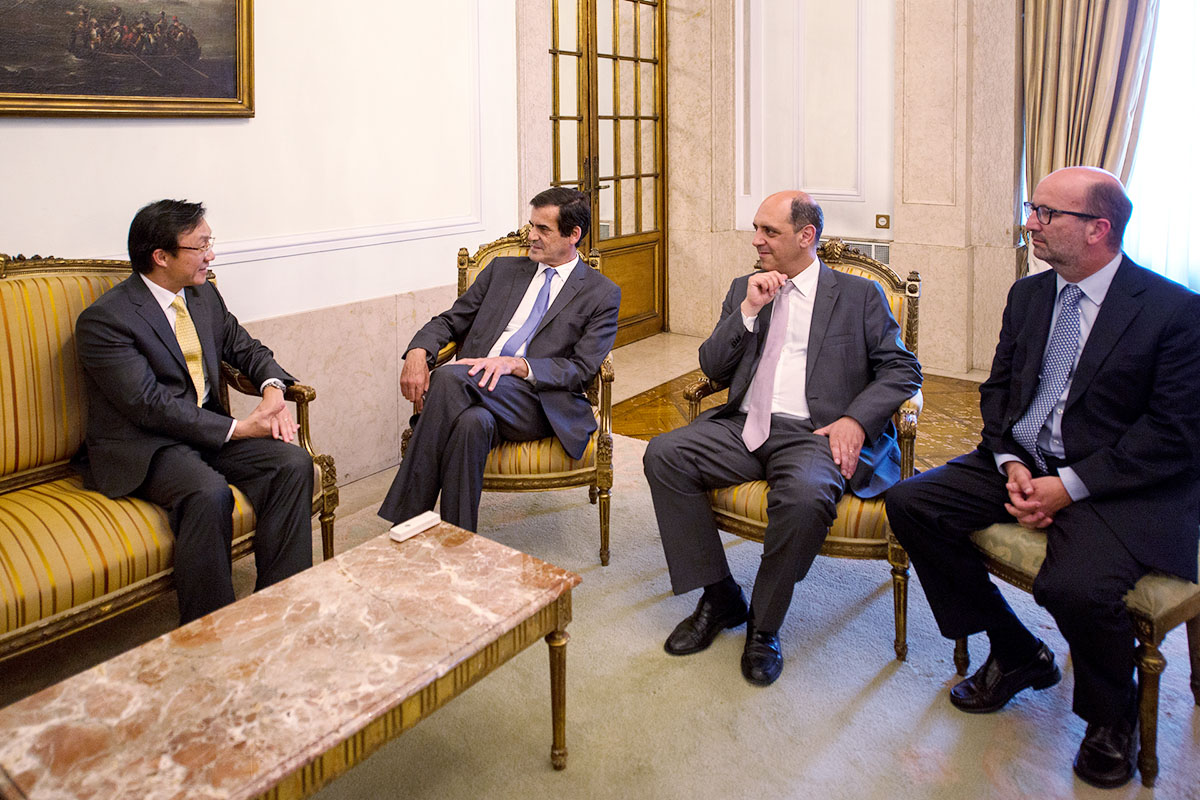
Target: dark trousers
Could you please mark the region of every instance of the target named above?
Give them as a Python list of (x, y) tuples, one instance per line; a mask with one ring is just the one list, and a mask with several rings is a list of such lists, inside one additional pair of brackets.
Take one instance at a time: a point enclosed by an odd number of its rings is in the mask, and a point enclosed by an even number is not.
[(682, 428), (655, 437), (648, 446), (643, 460), (674, 592), (679, 594), (723, 580), (731, 574), (707, 495), (708, 490), (763, 478), (770, 486), (763, 554), (752, 593), (751, 612), (757, 628), (776, 632), (783, 623), (796, 583), (806, 575), (836, 515), (836, 507), (846, 485), (833, 461), (827, 437), (813, 434), (811, 422), (774, 415), (768, 441), (755, 452), (748, 451), (741, 437), (745, 414), (722, 418), (698, 420)]
[(450, 364), (433, 371), (423, 410), (415, 424), (406, 455), (379, 511), (379, 516), (396, 523), (432, 509), (441, 493), (441, 519), (470, 531), (476, 531), (484, 471), (489, 452), (500, 441), (528, 441), (554, 435), (530, 382), (511, 376), (502, 376), (494, 392), (478, 386), (479, 375), (468, 376), (469, 366)]
[(311, 514), (313, 491), (313, 462), (301, 447), (277, 440), (256, 438), (229, 441), (216, 453), (203, 453), (182, 442), (159, 450), (152, 459), (146, 481), (133, 493), (165, 508), (175, 537), (174, 572), (182, 625), (235, 601), (231, 568), (233, 496), (228, 484), (236, 485), (249, 499), (256, 514), (254, 550), (257, 574), (256, 591), (312, 566)]
[[(1088, 722), (1109, 723), (1131, 712), (1134, 699), (1134, 636), (1122, 596), (1149, 570), (1132, 556), (1086, 499), (1061, 509), (1047, 529), (1047, 556), (1033, 584), (1033, 599), (1049, 611), (1069, 645), (1075, 674), (1073, 711)], [(985, 569), (980, 556), (968, 538), (969, 534), (997, 522), (1015, 522), (1005, 510), (1007, 477), (996, 468), (992, 454), (976, 450), (945, 465), (896, 484), (885, 495), (889, 523), (898, 540), (907, 550), (943, 636), (954, 639), (1019, 623)]]

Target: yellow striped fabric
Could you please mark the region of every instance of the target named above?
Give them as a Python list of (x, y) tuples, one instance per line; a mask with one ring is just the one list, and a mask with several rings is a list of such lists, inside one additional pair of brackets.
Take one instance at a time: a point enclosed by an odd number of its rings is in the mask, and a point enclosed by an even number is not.
[[(132, 498), (113, 500), (85, 489), (77, 476), (0, 494), (0, 634), (20, 628), (155, 575), (172, 565), (173, 539), (164, 510), (150, 503)], [(254, 530), (255, 514), (247, 498), (234, 487), (234, 540)]]
[[(893, 317), (897, 320), (902, 327), (906, 323), (903, 315), (906, 311), (907, 296), (900, 292), (894, 292), (888, 288), (886, 284), (881, 283)], [(843, 264), (834, 264), (832, 268), (844, 273), (880, 282), (879, 276), (865, 269)]]
[[(880, 499), (861, 499), (847, 492), (837, 506), (837, 517), (830, 529), (828, 537), (867, 540), (885, 540), (888, 529), (884, 502)], [(709, 491), (710, 501), (713, 508), (744, 520), (764, 525), (767, 521), (767, 507), (769, 488), (766, 481), (757, 480)]]
[(75, 355), (74, 326), (79, 312), (125, 276), (117, 275), (34, 275), (7, 278), (0, 282), (0, 323), (7, 347), (0, 360), (0, 477), (70, 459), (82, 442), (85, 407), (82, 377)]
[(484, 473), (485, 477), (506, 476), (536, 476), (542, 478), (550, 478), (578, 471), (595, 469), (596, 438), (593, 434), (581, 459), (572, 459), (563, 448), (557, 437), (552, 436), (543, 439), (524, 442), (503, 442), (489, 453)]

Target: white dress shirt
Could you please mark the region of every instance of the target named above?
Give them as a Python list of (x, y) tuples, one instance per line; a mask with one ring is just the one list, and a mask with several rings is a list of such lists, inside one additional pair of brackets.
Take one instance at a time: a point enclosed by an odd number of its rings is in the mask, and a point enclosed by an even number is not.
[[(810, 265), (789, 281), (793, 284), (794, 290), (788, 293), (788, 325), (779, 360), (776, 366), (771, 407), (771, 414), (783, 414), (805, 420), (811, 418), (806, 396), (807, 351), (820, 262), (815, 259)], [(743, 413), (747, 413), (754, 384), (765, 377), (756, 373), (740, 407)], [(754, 332), (759, 316), (748, 317), (743, 313), (743, 322), (748, 330)], [(778, 292), (772, 302), (783, 296)]]
[[(561, 291), (568, 277), (579, 262), (578, 254), (565, 264), (557, 266), (540, 265), (530, 282), (518, 307), (488, 354), (489, 358), (497, 357), (508, 340), (527, 320), (535, 304), (537, 296), (545, 282), (545, 274), (548, 269), (555, 274), (551, 279), (551, 285), (547, 307), (547, 312)], [(517, 350), (514, 355), (523, 358), (532, 335)], [(525, 380), (534, 381), (531, 367)]]
[[(1072, 384), (1077, 364), (1116, 272), (1124, 258), (1120, 252), (1115, 258), (1099, 270), (1076, 284), (1082, 292), (1079, 302), (1079, 339), (1071, 370), (1062, 393), (1039, 432), (1038, 446), (1044, 453), (1060, 459), (1065, 458), (1065, 449), (1062, 439), (1062, 417)], [(1063, 467), (1058, 470), (1058, 475), (1072, 501), (1079, 501), (1088, 497), (1090, 492), (1071, 467)], [(1062, 291), (1069, 283), (1059, 274), (1056, 278), (1056, 295), (1050, 327), (1051, 333), (1061, 311)], [(1012, 454), (997, 454), (995, 458), (998, 467), (1003, 473), (1005, 463), (1022, 459)], [(1047, 336), (1047, 348), (1051, 336)]]
[[(162, 310), (172, 331), (176, 331), (176, 321), (177, 313), (172, 304), (176, 296), (181, 299), (186, 309), (187, 305), (186, 298), (183, 290), (173, 293), (151, 280), (143, 273), (138, 273), (151, 292), (155, 300)], [(204, 383), (204, 395), (201, 399), (200, 406), (208, 401), (211, 388), (206, 375)], [(238, 419), (234, 418), (225, 438), (226, 442), (231, 441)], [(269, 385), (279, 384), (278, 379), (269, 378), (260, 387), (260, 393)]]

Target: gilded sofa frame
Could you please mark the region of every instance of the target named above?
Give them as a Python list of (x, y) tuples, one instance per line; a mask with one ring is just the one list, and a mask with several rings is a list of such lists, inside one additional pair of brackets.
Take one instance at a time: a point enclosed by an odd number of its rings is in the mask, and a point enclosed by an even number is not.
[[(865, 255), (835, 237), (822, 242), (818, 250), (818, 257), (835, 270), (851, 272), (869, 277), (880, 283), (889, 297), (903, 298), (903, 310), (899, 322), (903, 343), (912, 353), (917, 354), (918, 320), (921, 277), (915, 270), (903, 279), (888, 266)], [(840, 558), (887, 560), (891, 568), (895, 622), (894, 652), (899, 661), (907, 658), (907, 617), (908, 555), (888, 528), (885, 538), (838, 538), (826, 536), (819, 554)], [(903, 403), (894, 416), (901, 456), (901, 480), (914, 474), (915, 444), (922, 397), (919, 393)], [(752, 541), (763, 543), (766, 523), (730, 512), (713, 502), (713, 511), (720, 529)], [(699, 415), (702, 399), (728, 387), (708, 378), (702, 378), (685, 389), (684, 395), (689, 404), (688, 420), (693, 420)], [(870, 505), (877, 504), (882, 515), (883, 498), (860, 501)], [(839, 504), (839, 513), (846, 501), (844, 497)], [(714, 491), (709, 497), (715, 501), (716, 495)]]
[[(0, 662), (16, 656), (108, 619), (174, 590), (172, 567), (144, 579), (53, 615), (0, 635)], [(285, 399), (295, 403), (299, 444), (321, 469), (321, 491), (314, 497), (312, 511), (320, 519), (323, 559), (334, 556), (334, 533), (335, 511), (339, 501), (335, 466), (332, 456), (316, 452), (312, 441), (309, 404), (315, 400), (316, 390), (300, 383), (286, 388)], [(130, 262), (118, 260), (95, 260), (10, 256), (0, 253), (0, 280), (40, 274), (93, 275), (123, 279), (131, 274)], [(0, 494), (77, 474), (66, 459), (0, 478)], [(222, 401), (228, 406), (230, 386), (245, 394), (259, 396), (258, 388), (231, 366), (222, 361), (222, 380), (218, 388)], [(231, 558), (236, 560), (252, 553), (253, 533), (232, 541)], [(210, 270), (208, 280), (216, 282), (216, 275)]]

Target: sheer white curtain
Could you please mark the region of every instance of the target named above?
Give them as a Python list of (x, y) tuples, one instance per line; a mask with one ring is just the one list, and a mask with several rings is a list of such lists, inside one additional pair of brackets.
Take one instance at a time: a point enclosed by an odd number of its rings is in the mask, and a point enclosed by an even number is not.
[(1124, 241), (1125, 250), (1136, 262), (1200, 292), (1200, 101), (1200, 4), (1195, 0), (1161, 0), (1145, 109), (1128, 187), (1134, 210)]

